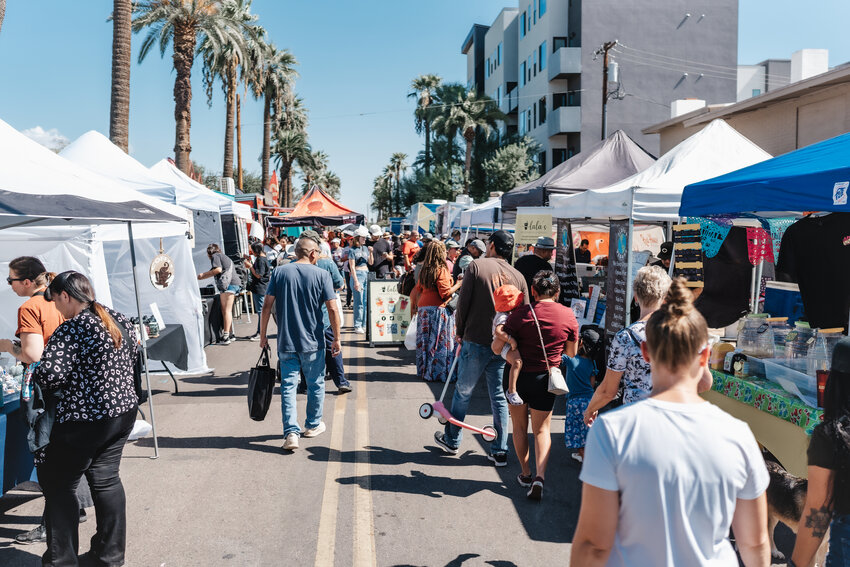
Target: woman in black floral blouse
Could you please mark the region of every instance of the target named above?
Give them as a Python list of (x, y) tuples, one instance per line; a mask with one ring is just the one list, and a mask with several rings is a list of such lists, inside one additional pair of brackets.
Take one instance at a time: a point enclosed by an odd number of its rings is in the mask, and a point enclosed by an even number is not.
[(78, 539), (78, 507), (75, 490), (84, 473), (91, 487), (97, 518), (97, 532), (92, 539), (89, 555), (98, 565), (123, 566), (126, 540), (125, 494), (119, 475), (119, 465), (124, 446), (134, 424), (138, 401), (134, 390), (133, 365), (137, 351), (136, 332), (126, 317), (96, 302), (90, 281), (80, 273), (69, 271), (56, 276), (45, 293), (45, 299), (52, 301), (67, 320), (57, 328), (46, 344), (40, 363), (32, 377), (44, 390), (62, 390), (62, 398), (57, 407), (56, 418), (39, 476), (46, 500), (47, 549), (42, 565), (77, 565)]

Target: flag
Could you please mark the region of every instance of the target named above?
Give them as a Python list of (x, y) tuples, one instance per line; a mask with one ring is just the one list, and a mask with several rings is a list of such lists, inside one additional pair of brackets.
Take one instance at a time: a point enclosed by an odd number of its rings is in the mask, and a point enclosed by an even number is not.
[(276, 170), (273, 170), (270, 179), (269, 183), (268, 192), (272, 198), (272, 206), (276, 207), (279, 206), (279, 185), (276, 173)]

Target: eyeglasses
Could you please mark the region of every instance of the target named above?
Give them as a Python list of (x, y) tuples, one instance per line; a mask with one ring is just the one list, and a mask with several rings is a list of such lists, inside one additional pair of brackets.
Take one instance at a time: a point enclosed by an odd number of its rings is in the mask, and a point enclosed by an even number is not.
[(7, 277), (6, 280), (8, 285), (12, 285), (12, 282), (19, 281), (24, 281), (28, 279), (29, 278), (15, 278)]

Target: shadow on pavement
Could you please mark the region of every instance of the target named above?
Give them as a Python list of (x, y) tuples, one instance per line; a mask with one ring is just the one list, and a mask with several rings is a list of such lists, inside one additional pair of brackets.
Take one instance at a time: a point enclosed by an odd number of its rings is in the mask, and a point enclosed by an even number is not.
[[(160, 448), (194, 449), (239, 449), (264, 452), (272, 454), (281, 454), (280, 446), (271, 446), (263, 443), (274, 440), (282, 442), (282, 435), (277, 435), (265, 435), (250, 437), (228, 437), (220, 436), (198, 437), (158, 437), (158, 444)], [(149, 438), (143, 438), (134, 442), (138, 447), (153, 447), (153, 440)]]
[(380, 474), (357, 477), (343, 477), (336, 480), (341, 484), (346, 485), (357, 484), (363, 488), (374, 491), (378, 490), (393, 493), (404, 493), (428, 496), (434, 498), (440, 498), (444, 496), (465, 497), (484, 491), (506, 494), (505, 483), (476, 480), (465, 480), (452, 477), (431, 476), (419, 471), (413, 470), (409, 476), (388, 474)]
[[(367, 451), (333, 451), (335, 459), (343, 463), (354, 463), (360, 460), (367, 459), (371, 464), (380, 465), (440, 465), (463, 466), (486, 466), (489, 462), (486, 455), (468, 451), (459, 457), (446, 455), (439, 447), (432, 445), (425, 447), (428, 451), (405, 452), (383, 447), (367, 446)], [(313, 446), (306, 449), (310, 460), (325, 462), (330, 460), (331, 450), (327, 447)]]
[(4, 547), (0, 547), (0, 565), (9, 566), (22, 565), (41, 565), (41, 555), (25, 551), (11, 543)]

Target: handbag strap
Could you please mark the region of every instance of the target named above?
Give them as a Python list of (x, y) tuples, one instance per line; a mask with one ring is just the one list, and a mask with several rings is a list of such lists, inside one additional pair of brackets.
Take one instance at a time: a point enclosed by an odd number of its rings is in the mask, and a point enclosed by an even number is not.
[(541, 328), (537, 317), (532, 305), (529, 303), (529, 307), (533, 316), (538, 333), (542, 350), (543, 350), (544, 358), (547, 367), (547, 371), (551, 370), (548, 361), (548, 357), (542, 336)]

